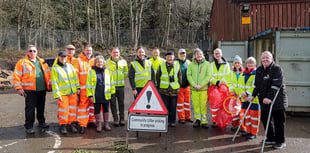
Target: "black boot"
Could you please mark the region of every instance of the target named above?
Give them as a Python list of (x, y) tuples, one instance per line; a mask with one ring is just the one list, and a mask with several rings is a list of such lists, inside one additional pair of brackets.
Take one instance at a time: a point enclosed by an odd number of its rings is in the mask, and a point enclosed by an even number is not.
[(75, 123), (72, 123), (68, 125), (67, 128), (68, 131), (73, 133), (77, 133), (78, 131), (76, 127)]
[(194, 128), (196, 128), (200, 126), (200, 120), (196, 120), (194, 124), (193, 125)]
[(68, 134), (67, 133), (67, 129), (65, 124), (63, 124), (59, 127), (61, 128), (59, 129), (61, 134), (64, 135)]
[(80, 134), (84, 134), (85, 132), (85, 127), (80, 127)]

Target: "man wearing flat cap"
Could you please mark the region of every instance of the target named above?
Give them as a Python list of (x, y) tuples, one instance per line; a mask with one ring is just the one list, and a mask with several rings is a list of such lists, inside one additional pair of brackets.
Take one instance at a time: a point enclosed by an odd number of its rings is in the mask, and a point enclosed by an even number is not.
[(176, 125), (176, 114), (177, 96), (180, 90), (180, 85), (182, 82), (182, 75), (181, 73), (179, 64), (175, 61), (173, 60), (175, 59), (174, 52), (170, 51), (165, 54), (166, 58), (166, 60), (158, 69), (158, 70), (156, 74), (156, 78), (157, 86), (161, 95), (162, 98), (168, 111), (168, 126), (173, 127), (177, 126)]
[(73, 66), (69, 63), (67, 63), (67, 53), (63, 51), (60, 51), (57, 58), (57, 63), (52, 67), (51, 74), (52, 83), (53, 97), (58, 100), (58, 114), (57, 116), (59, 121), (61, 134), (66, 135), (67, 133), (67, 128), (71, 131), (75, 133), (77, 132), (77, 131), (76, 127), (71, 124), (76, 121), (76, 109), (74, 113), (70, 108), (77, 108), (77, 94), (79, 94), (80, 90), (80, 86), (78, 77), (76, 72)]

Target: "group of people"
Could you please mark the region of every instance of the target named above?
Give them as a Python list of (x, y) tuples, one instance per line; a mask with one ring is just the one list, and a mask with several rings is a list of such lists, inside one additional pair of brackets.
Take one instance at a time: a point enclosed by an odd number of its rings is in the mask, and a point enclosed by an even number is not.
[[(157, 88), (168, 111), (168, 127), (176, 127), (176, 116), (178, 116), (178, 123), (183, 124), (187, 122), (193, 123), (194, 128), (202, 127), (209, 128), (207, 117), (208, 87), (212, 85), (218, 87), (222, 85), (228, 85), (230, 93), (241, 99), (242, 103), (242, 108), (239, 115), (232, 122), (232, 130), (236, 130), (241, 120), (245, 118), (244, 122), (241, 126), (242, 135), (249, 139), (256, 139), (260, 120), (266, 128), (270, 103), (275, 98), (275, 102), (272, 114), (274, 125), (270, 122), (266, 144), (273, 144), (275, 149), (285, 147), (284, 131), (285, 127), (285, 109), (287, 105), (287, 98), (282, 69), (274, 63), (272, 54), (268, 51), (263, 52), (261, 57), (262, 65), (256, 69), (256, 61), (254, 57), (250, 57), (245, 60), (246, 67), (242, 68), (242, 60), (238, 55), (234, 57), (232, 71), (227, 60), (223, 57), (222, 50), (218, 48), (213, 51), (214, 60), (211, 64), (204, 58), (203, 51), (198, 48), (194, 50), (192, 63), (186, 57), (186, 50), (182, 49), (178, 50), (178, 58), (175, 58), (175, 53), (169, 50), (165, 55), (165, 59), (161, 58), (159, 48), (154, 48), (150, 59), (146, 59), (144, 47), (138, 47), (136, 51), (137, 57), (130, 63), (128, 71), (127, 62), (120, 55), (118, 47), (112, 49), (111, 56), (106, 60), (100, 55), (94, 57), (92, 53), (92, 47), (88, 45), (84, 47), (83, 51), (78, 58), (74, 58), (75, 49), (74, 45), (67, 45), (65, 51), (60, 51), (50, 71), (44, 60), (37, 56), (37, 49), (34, 45), (28, 47), (26, 56), (17, 62), (14, 73), (14, 86), (20, 95), (25, 97), (25, 105), (26, 119), (25, 123), (26, 133), (34, 134), (33, 126), (36, 107), (39, 125), (42, 129), (50, 127), (45, 123), (44, 113), (45, 97), (46, 91), (52, 90), (54, 98), (58, 100), (58, 117), (61, 134), (67, 134), (67, 130), (77, 133), (79, 127), (79, 133), (84, 134), (87, 127), (94, 127), (100, 133), (103, 127), (106, 130), (111, 130), (109, 123), (109, 109), (111, 105), (114, 126), (124, 126), (124, 93), (125, 79), (128, 75), (133, 95), (135, 99), (149, 80), (153, 81)], [(217, 127), (216, 119), (219, 109), (210, 105), (212, 120), (212, 127)], [(191, 98), (194, 112), (194, 121), (191, 116)], [(104, 126), (102, 126), (101, 110), (103, 113)], [(246, 110), (251, 103), (248, 113), (245, 115)], [(279, 97), (274, 96), (279, 89)]]

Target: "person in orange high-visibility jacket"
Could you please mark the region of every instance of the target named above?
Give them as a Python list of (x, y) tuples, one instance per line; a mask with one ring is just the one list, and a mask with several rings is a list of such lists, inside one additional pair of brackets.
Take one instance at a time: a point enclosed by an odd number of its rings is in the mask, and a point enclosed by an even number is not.
[(177, 113), (179, 121), (179, 123), (184, 124), (185, 124), (185, 120), (187, 122), (193, 123), (193, 121), (191, 118), (191, 114), (190, 95), (190, 85), (187, 79), (187, 77), (186, 72), (190, 63), (190, 61), (186, 59), (186, 50), (184, 49), (180, 49), (178, 52), (178, 59), (176, 59), (176, 60), (180, 66), (180, 68), (182, 75), (182, 82), (180, 85), (180, 91), (177, 98)]
[[(230, 82), (228, 85), (230, 93), (231, 93), (237, 97), (240, 97), (236, 94), (239, 89), (240, 84), (239, 86), (238, 80), (240, 80), (242, 75), (243, 69), (242, 64), (242, 60), (240, 56), (236, 55), (233, 60), (233, 63), (234, 65), (231, 72), (230, 77), (231, 77)], [(238, 127), (240, 123), (240, 113), (233, 118), (232, 122), (232, 126), (231, 130), (233, 131), (237, 130)], [(245, 124), (242, 124), (241, 127), (241, 132), (245, 132), (246, 129)]]
[(245, 121), (246, 129), (247, 133), (242, 134), (242, 136), (246, 136), (247, 139), (255, 139), (257, 136), (259, 124), (260, 123), (261, 109), (259, 102), (258, 97), (255, 97), (246, 115), (244, 114), (250, 103), (248, 100), (251, 99), (255, 86), (255, 82), (256, 70), (255, 65), (256, 67), (256, 61), (254, 57), (249, 57), (246, 61), (246, 67), (242, 75), (242, 78), (238, 80), (239, 84), (239, 88), (238, 95), (241, 95), (242, 105), (242, 109), (240, 114), (240, 118), (242, 121), (243, 117), (245, 117)]
[[(222, 50), (218, 48), (214, 50), (214, 56), (215, 60), (211, 63), (211, 69), (212, 77), (210, 81), (211, 83), (211, 85), (216, 85), (218, 88), (221, 84), (225, 84), (228, 85), (230, 82), (230, 67), (228, 62), (222, 56)], [(218, 111), (219, 111), (219, 108), (215, 108), (210, 105), (210, 111), (212, 115), (212, 120), (213, 124), (212, 127), (217, 127), (215, 119)], [(210, 101), (209, 101), (211, 105), (214, 102)]]
[(49, 127), (45, 122), (44, 112), (45, 106), (45, 102), (46, 90), (51, 90), (51, 75), (50, 70), (47, 64), (43, 59), (37, 56), (37, 51), (38, 53), (36, 46), (30, 45), (27, 50), (27, 54), (24, 58), (19, 60), (16, 65), (14, 71), (13, 78), (13, 82), (15, 90), (17, 90), (19, 95), (25, 97), (25, 118), (26, 118), (24, 126), (25, 126), (27, 134), (34, 134), (35, 132), (33, 128), (33, 124), (35, 120), (35, 108), (37, 112), (37, 119), (39, 123), (40, 128), (44, 129)]
[(72, 123), (76, 122), (77, 106), (77, 94), (79, 94), (80, 90), (79, 80), (74, 68), (71, 64), (67, 63), (66, 64), (67, 53), (63, 51), (62, 51), (58, 53), (57, 63), (52, 67), (51, 74), (52, 81), (53, 97), (58, 100), (58, 118), (60, 126), (60, 131), (63, 135), (67, 134), (67, 127), (71, 132), (76, 133), (77, 131), (76, 127)]
[(80, 126), (80, 134), (84, 134), (85, 132), (86, 127), (91, 127), (95, 128), (97, 127), (95, 123), (94, 124), (95, 119), (94, 112), (94, 105), (91, 101), (90, 103), (89, 97), (87, 97), (86, 86), (87, 76), (89, 71), (91, 70), (91, 66), (94, 65), (94, 60), (92, 52), (92, 48), (90, 45), (86, 45), (88, 46), (85, 46), (83, 51), (76, 60), (74, 60), (72, 65), (75, 66), (79, 78), (80, 86), (80, 98), (78, 106), (78, 114), (77, 119)]

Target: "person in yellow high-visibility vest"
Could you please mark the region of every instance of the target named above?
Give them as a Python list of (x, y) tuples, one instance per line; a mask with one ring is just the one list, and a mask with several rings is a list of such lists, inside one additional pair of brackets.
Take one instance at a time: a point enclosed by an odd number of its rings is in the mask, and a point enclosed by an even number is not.
[[(211, 63), (211, 69), (212, 77), (210, 81), (211, 83), (211, 85), (215, 85), (218, 87), (222, 84), (226, 84), (227, 86), (230, 82), (230, 66), (228, 62), (223, 58), (221, 49), (218, 48), (214, 50), (214, 56), (215, 60)], [(215, 108), (210, 105), (210, 111), (212, 115), (212, 123), (213, 121), (212, 127), (217, 127), (215, 119), (218, 111), (219, 111), (219, 108)], [(209, 101), (211, 105), (214, 102), (210, 101)]]
[(170, 51), (165, 54), (166, 58), (166, 60), (159, 68), (156, 75), (157, 85), (158, 88), (164, 103), (168, 111), (168, 126), (173, 127), (177, 126), (176, 125), (176, 112), (177, 100), (177, 96), (180, 90), (180, 85), (182, 82), (182, 76), (178, 62), (174, 61), (175, 55), (174, 57), (174, 52)]
[(52, 67), (51, 74), (53, 94), (53, 98), (58, 99), (58, 114), (57, 116), (59, 121), (60, 127), (60, 131), (63, 135), (67, 134), (67, 130), (66, 125), (72, 132), (76, 133), (77, 131), (76, 127), (71, 124), (76, 121), (77, 115), (76, 117), (77, 111), (77, 94), (79, 94), (80, 90), (80, 86), (78, 77), (73, 66), (70, 64), (66, 62), (67, 58), (67, 53), (63, 51), (62, 51), (58, 53), (57, 63)]
[(212, 76), (211, 75), (211, 71), (210, 62), (206, 61), (202, 50), (198, 48), (197, 47), (194, 51), (194, 57), (193, 62), (190, 63), (186, 73), (187, 75), (188, 82), (190, 82), (192, 95), (191, 94), (192, 99), (192, 103), (194, 110), (194, 114), (195, 122), (193, 125), (194, 128), (200, 127), (200, 124), (203, 128), (207, 128), (210, 127), (206, 124), (208, 123), (207, 118), (207, 102), (208, 98), (207, 96), (208, 84)]
[(155, 77), (157, 72), (157, 71), (159, 67), (159, 66), (166, 60), (160, 57), (160, 53), (159, 48), (155, 47), (152, 52), (152, 56), (153, 54), (152, 58), (149, 59), (149, 61), (151, 61), (155, 74)]
[(145, 51), (143, 47), (138, 47), (136, 51), (137, 51), (137, 56), (133, 62), (131, 62), (129, 70), (129, 79), (132, 90), (132, 92), (135, 98), (137, 97), (147, 83), (150, 80), (154, 82), (155, 80), (154, 69), (153, 71), (152, 63), (148, 60), (145, 57)]
[[(112, 72), (112, 76), (115, 84), (116, 91), (115, 96), (112, 97), (111, 102), (111, 109), (114, 121), (113, 124), (115, 126), (119, 126), (117, 125), (123, 126), (125, 125), (124, 114), (124, 94), (125, 78), (127, 77), (128, 73), (128, 69), (126, 60), (121, 57), (120, 54), (119, 48), (116, 47), (112, 49), (111, 53), (111, 57), (106, 60), (106, 68), (110, 70)], [(119, 114), (118, 116), (117, 109), (117, 102), (118, 104)]]

